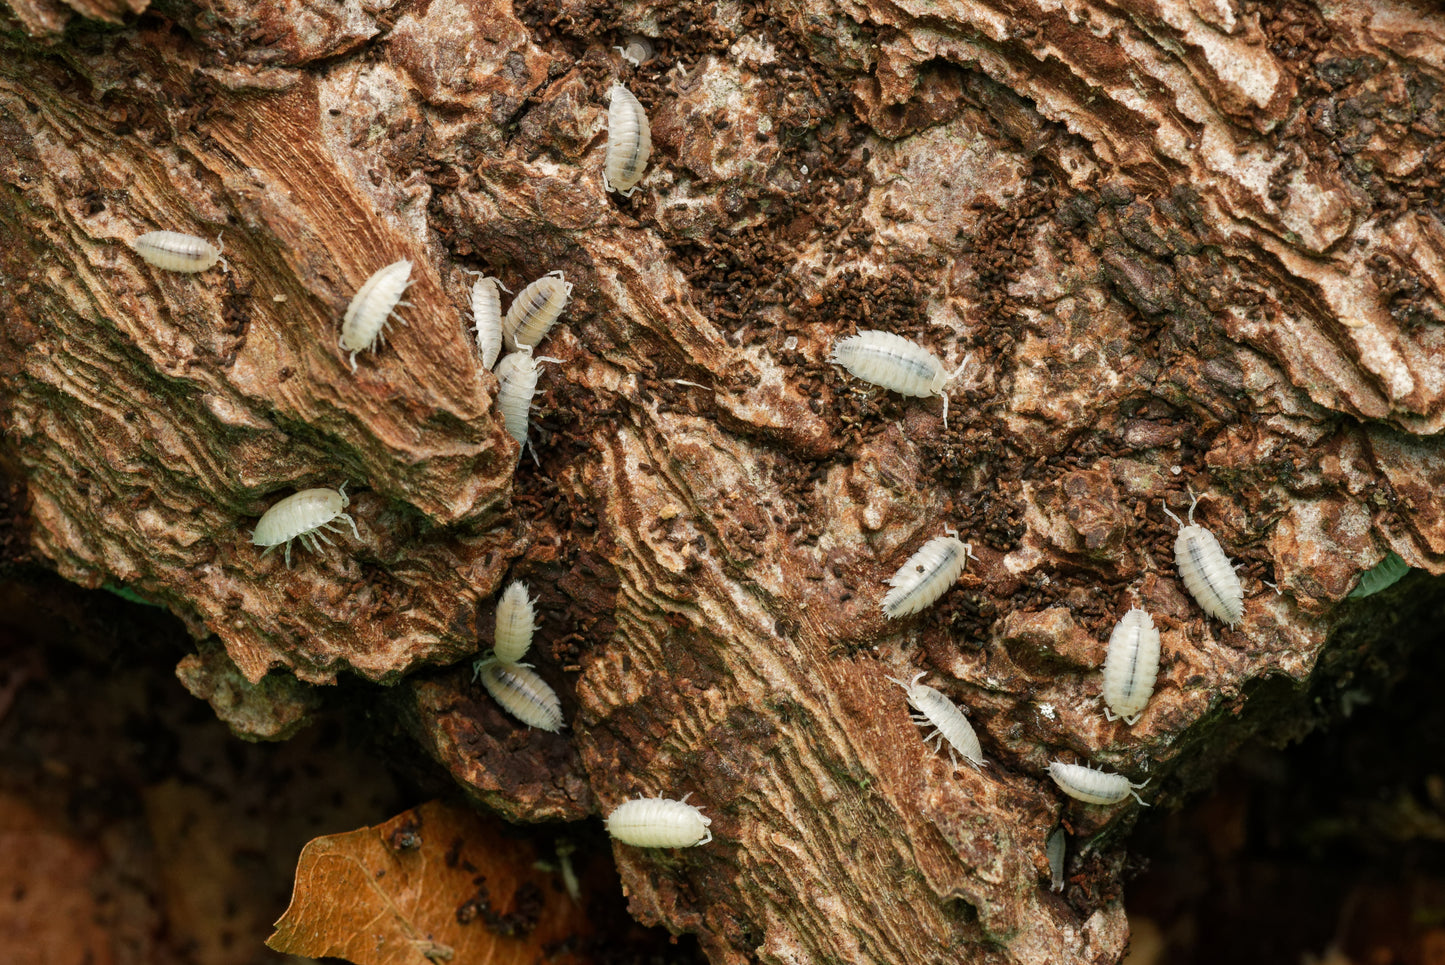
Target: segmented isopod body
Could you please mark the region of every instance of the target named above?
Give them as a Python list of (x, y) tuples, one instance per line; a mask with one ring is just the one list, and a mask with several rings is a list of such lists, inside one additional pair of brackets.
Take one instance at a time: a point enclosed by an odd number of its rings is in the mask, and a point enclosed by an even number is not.
[(514, 664), (520, 661), (530, 647), (535, 627), (535, 610), (526, 585), (520, 581), (514, 581), (505, 590), (499, 602), (496, 613), (493, 653), (498, 660), (507, 664)]
[(410, 283), (411, 261), (400, 260), (374, 272), (353, 297), (344, 316), (339, 343), (341, 350), (350, 353), (351, 370), (356, 371), (356, 356), (360, 351), (373, 350), (378, 342), (384, 343), (384, 329), (392, 316), (406, 325), (405, 320), (393, 312), (400, 305), (409, 305), (399, 300)]
[(655, 55), (654, 47), (650, 39), (641, 35), (631, 34), (624, 37), (624, 46), (616, 46), (612, 48), (619, 52), (622, 58), (634, 67), (638, 67), (652, 60)]
[(1132, 794), (1141, 805), (1148, 806), (1136, 793), (1136, 789), (1144, 787), (1149, 782), (1131, 783), (1125, 775), (1107, 773), (1087, 766), (1054, 761), (1049, 766), (1049, 774), (1058, 786), (1069, 796), (1086, 803), (1098, 805), (1112, 805)]
[(546, 357), (534, 359), (529, 347), (520, 351), (509, 353), (498, 363), (495, 373), (499, 381), (497, 404), (502, 413), (505, 425), (510, 435), (520, 443), (525, 444), (527, 440), (531, 401), (535, 393), (540, 370), (538, 366), (540, 362), (559, 362), (560, 360)]
[(558, 319), (566, 307), (574, 286), (568, 283), (560, 270), (554, 270), (526, 286), (513, 300), (503, 321), (503, 333), (508, 350), (537, 346)]
[(1122, 718), (1131, 726), (1140, 718), (1154, 690), (1160, 655), (1160, 635), (1148, 613), (1141, 609), (1132, 608), (1120, 619), (1112, 632), (1103, 671), (1103, 694), (1107, 707), (1104, 714), (1108, 720)]
[(1357, 586), (1347, 597), (1354, 599), (1366, 597), (1382, 591), (1393, 585), (1405, 576), (1412, 568), (1397, 554), (1391, 550), (1377, 565), (1362, 574)]
[(1051, 892), (1061, 892), (1064, 886), (1064, 868), (1066, 852), (1066, 836), (1062, 827), (1058, 827), (1051, 833), (1046, 842), (1046, 855), (1049, 863), (1051, 875)]
[(979, 740), (974, 730), (962, 712), (948, 697), (932, 687), (919, 683), (926, 673), (919, 673), (910, 681), (893, 678), (886, 678), (904, 688), (909, 705), (916, 711), (911, 717), (918, 725), (931, 726), (935, 729), (924, 737), (925, 743), (934, 739), (934, 752), (940, 750), (943, 742), (947, 741), (951, 761), (956, 765), (955, 751), (962, 755), (968, 763), (977, 768), (986, 763), (983, 759)]
[(195, 273), (209, 269), (219, 262), (224, 262), (221, 248), (200, 237), (172, 231), (151, 231), (135, 239), (132, 245), (146, 262), (168, 271)]
[(686, 803), (687, 794), (681, 801), (662, 798), (645, 798), (626, 801), (613, 810), (606, 819), (606, 828), (611, 836), (624, 844), (650, 848), (670, 848), (689, 847), (709, 843), (712, 839), (710, 828), (711, 820), (698, 807)]
[(608, 116), (608, 139), (603, 174), (605, 190), (618, 192), (627, 197), (631, 197), (643, 175), (652, 147), (649, 121), (641, 103), (623, 84), (615, 84), (611, 89)]
[(318, 540), (331, 546), (331, 542), (325, 535), (325, 531), (341, 532), (339, 524), (343, 520), (350, 525), (356, 540), (361, 541), (354, 519), (344, 511), (349, 505), (350, 499), (344, 492), (345, 482), (339, 489), (317, 488), (303, 490), (281, 500), (263, 514), (252, 534), (252, 544), (266, 547), (262, 558), (278, 546), (283, 546), (286, 565), (290, 568), (291, 540), (298, 539), (311, 551), (319, 551)]
[(478, 660), (474, 666), (474, 679), (479, 679), (493, 698), (507, 713), (528, 726), (555, 733), (564, 727), (560, 701), (553, 689), (526, 664), (504, 664), (493, 657)]
[(491, 370), (500, 354), (503, 342), (500, 291), (508, 291), (496, 277), (479, 277), (473, 285), (471, 293), (471, 307), (473, 314), (475, 336), (485, 369)]
[(939, 599), (957, 580), (964, 569), (972, 546), (962, 542), (954, 535), (934, 537), (923, 545), (887, 582), (892, 588), (886, 594), (882, 603), (882, 610), (889, 619), (895, 619), (921, 611)]
[(1192, 494), (1187, 526), (1164, 504), (1164, 512), (1180, 526), (1175, 544), (1176, 564), (1186, 587), (1199, 605), (1209, 614), (1232, 627), (1243, 618), (1243, 589), (1237, 574), (1214, 535), (1204, 527), (1193, 523), (1193, 513), (1199, 497)]
[(944, 424), (947, 425), (949, 401), (946, 388), (961, 375), (972, 357), (967, 355), (960, 366), (951, 373), (931, 351), (904, 337), (893, 333), (873, 330), (861, 330), (858, 334), (841, 339), (834, 346), (828, 362), (842, 366), (854, 376), (905, 396), (916, 397), (942, 397), (944, 402)]

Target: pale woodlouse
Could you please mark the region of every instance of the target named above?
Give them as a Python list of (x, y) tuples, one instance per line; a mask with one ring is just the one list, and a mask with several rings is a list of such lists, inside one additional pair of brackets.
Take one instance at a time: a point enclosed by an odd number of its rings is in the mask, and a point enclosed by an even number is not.
[(1356, 587), (1348, 594), (1348, 598), (1355, 599), (1366, 597), (1382, 591), (1393, 585), (1409, 573), (1411, 567), (1395, 551), (1390, 551), (1377, 565), (1362, 574)]
[(503, 336), (508, 350), (537, 346), (557, 321), (568, 304), (573, 288), (560, 270), (554, 270), (526, 286), (513, 300), (502, 323)]
[(1066, 837), (1063, 827), (1058, 827), (1048, 837), (1046, 843), (1046, 854), (1050, 868), (1052, 893), (1063, 891), (1066, 850)]
[(471, 290), (471, 309), (473, 314), (474, 332), (484, 368), (491, 370), (499, 357), (503, 342), (500, 292), (508, 291), (498, 278), (483, 275), (477, 272), (478, 277)]
[(854, 376), (908, 397), (941, 397), (944, 403), (943, 420), (946, 428), (949, 408), (948, 386), (962, 376), (972, 357), (967, 355), (958, 368), (950, 372), (931, 351), (900, 335), (876, 330), (860, 330), (858, 334), (841, 339), (834, 346), (828, 362), (842, 366)]
[(688, 794), (681, 800), (658, 798), (643, 798), (626, 801), (611, 811), (606, 820), (606, 827), (610, 835), (622, 843), (638, 847), (655, 848), (675, 848), (696, 846), (709, 843), (713, 838), (710, 829), (711, 819), (702, 813), (701, 808), (686, 803)]
[(603, 171), (604, 185), (607, 191), (616, 191), (626, 197), (631, 197), (643, 176), (652, 148), (649, 120), (641, 103), (624, 85), (617, 83), (611, 88), (608, 115), (608, 138)]
[(527, 439), (531, 405), (535, 393), (540, 370), (538, 366), (539, 362), (560, 362), (559, 358), (534, 358), (528, 347), (505, 355), (497, 365), (495, 372), (499, 382), (497, 405), (502, 414), (507, 431), (519, 444), (527, 445)]
[(1107, 773), (1084, 765), (1054, 761), (1049, 766), (1049, 774), (1056, 784), (1069, 796), (1086, 803), (1098, 805), (1110, 805), (1118, 803), (1131, 794), (1142, 806), (1149, 806), (1136, 794), (1136, 789), (1144, 787), (1150, 782), (1131, 783), (1125, 775)]
[(225, 265), (222, 246), (213, 245), (204, 238), (174, 231), (152, 231), (139, 236), (133, 243), (134, 248), (146, 262), (168, 271), (194, 273), (209, 269), (219, 262)]
[(1199, 498), (1192, 493), (1187, 526), (1164, 504), (1164, 512), (1180, 526), (1175, 543), (1176, 564), (1186, 588), (1205, 612), (1232, 627), (1243, 618), (1243, 589), (1238, 576), (1215, 536), (1206, 528), (1193, 522), (1193, 514)]
[(918, 683), (927, 674), (919, 673), (910, 682), (893, 677), (886, 678), (904, 689), (909, 704), (917, 713), (911, 715), (916, 724), (934, 727), (933, 731), (924, 737), (925, 744), (934, 739), (934, 752), (940, 750), (944, 741), (948, 744), (951, 763), (957, 764), (954, 751), (963, 756), (968, 763), (977, 768), (986, 763), (982, 757), (981, 745), (974, 730), (960, 709), (946, 696), (932, 687)]
[(486, 657), (474, 663), (474, 678), (479, 680), (502, 709), (527, 726), (554, 733), (560, 731), (564, 725), (560, 701), (554, 690), (528, 666), (523, 664), (505, 664), (493, 657)]
[(1105, 717), (1111, 721), (1118, 717), (1131, 726), (1140, 718), (1154, 690), (1160, 657), (1160, 635), (1148, 613), (1141, 609), (1132, 608), (1118, 621), (1111, 635), (1103, 671), (1103, 696), (1106, 703)]
[(360, 351), (373, 350), (378, 342), (384, 344), (384, 329), (392, 316), (406, 325), (408, 323), (393, 311), (399, 306), (410, 307), (409, 303), (401, 302), (402, 295), (411, 283), (409, 279), (412, 263), (404, 259), (381, 268), (372, 274), (354, 296), (345, 313), (339, 341), (341, 351), (350, 353), (350, 362), (353, 373), (357, 368), (355, 358)]
[(535, 609), (526, 585), (520, 581), (514, 581), (506, 588), (500, 600), (496, 611), (493, 655), (506, 665), (518, 663), (530, 647), (535, 627)]
[(344, 521), (350, 525), (358, 542), (360, 538), (354, 519), (345, 511), (351, 501), (344, 491), (344, 482), (339, 489), (315, 488), (303, 490), (281, 500), (263, 514), (252, 534), (252, 544), (266, 547), (263, 558), (278, 546), (283, 546), (286, 566), (291, 567), (290, 552), (292, 540), (300, 539), (304, 546), (314, 551), (319, 551), (318, 541), (331, 545), (324, 531), (340, 532), (339, 522)]
[(971, 552), (971, 545), (964, 543), (953, 534), (932, 538), (918, 550), (886, 581), (891, 588), (885, 596), (881, 606), (888, 619), (895, 619), (921, 611), (939, 599), (957, 580), (963, 571)]

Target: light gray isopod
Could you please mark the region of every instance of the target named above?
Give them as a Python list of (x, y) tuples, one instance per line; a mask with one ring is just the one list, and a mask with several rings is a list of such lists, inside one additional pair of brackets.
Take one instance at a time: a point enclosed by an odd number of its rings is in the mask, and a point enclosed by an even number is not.
[(1136, 793), (1136, 789), (1144, 787), (1149, 782), (1131, 783), (1125, 775), (1107, 773), (1082, 765), (1054, 761), (1049, 766), (1049, 774), (1056, 784), (1069, 796), (1086, 803), (1098, 805), (1114, 805), (1132, 794), (1141, 805), (1148, 806)]
[(221, 248), (200, 237), (172, 231), (152, 231), (139, 236), (133, 243), (134, 248), (146, 262), (168, 271), (195, 273), (209, 269), (219, 262), (225, 264)]
[(936, 738), (934, 748), (935, 752), (941, 749), (942, 742), (946, 741), (949, 747), (950, 759), (955, 765), (954, 750), (962, 755), (968, 763), (977, 768), (986, 763), (982, 757), (980, 742), (974, 730), (962, 712), (948, 697), (932, 687), (918, 683), (926, 675), (920, 672), (910, 682), (894, 678), (886, 678), (904, 688), (909, 704), (917, 713), (911, 716), (915, 723), (935, 729), (924, 738), (925, 743)]
[(921, 611), (936, 601), (955, 583), (962, 572), (971, 553), (971, 545), (962, 542), (954, 535), (934, 537), (916, 551), (894, 575), (886, 581), (892, 587), (884, 597), (881, 609), (889, 619), (895, 619)]
[(828, 361), (842, 366), (854, 376), (905, 396), (916, 397), (942, 397), (944, 402), (944, 424), (946, 428), (949, 404), (947, 387), (960, 377), (969, 364), (971, 356), (966, 356), (960, 366), (951, 373), (931, 351), (902, 336), (875, 330), (861, 330), (858, 334), (841, 339), (835, 344)]
[(560, 731), (564, 726), (560, 701), (553, 689), (526, 664), (503, 664), (492, 656), (478, 661), (474, 664), (474, 679), (479, 679), (492, 697), (506, 712), (527, 726), (554, 733)]
[(286, 565), (289, 570), (291, 541), (299, 538), (305, 546), (313, 551), (319, 551), (318, 540), (331, 546), (324, 531), (340, 532), (339, 522), (343, 520), (350, 525), (358, 542), (360, 538), (353, 518), (344, 511), (349, 505), (350, 499), (344, 492), (345, 482), (339, 489), (317, 488), (303, 490), (281, 500), (263, 514), (252, 534), (252, 544), (266, 547), (262, 558), (278, 546), (283, 546)]
[(1049, 836), (1046, 842), (1046, 855), (1049, 863), (1051, 875), (1051, 892), (1062, 892), (1065, 883), (1064, 874), (1066, 851), (1066, 836), (1062, 827), (1058, 827)]
[(707, 844), (713, 839), (710, 830), (711, 820), (698, 807), (686, 803), (687, 794), (681, 801), (662, 798), (645, 798), (626, 801), (611, 811), (606, 820), (606, 828), (612, 837), (623, 843), (638, 847), (657, 848), (678, 848)]
[(655, 55), (655, 49), (650, 39), (644, 36), (636, 34), (630, 34), (625, 37), (623, 46), (613, 46), (614, 50), (618, 51), (622, 58), (635, 68), (651, 61)]
[(525, 584), (520, 581), (514, 581), (506, 588), (499, 602), (496, 613), (493, 653), (498, 660), (506, 664), (517, 664), (529, 649), (535, 628), (535, 609)]
[(505, 355), (497, 365), (495, 373), (499, 381), (497, 403), (509, 434), (521, 444), (527, 444), (531, 402), (535, 394), (540, 371), (538, 362), (560, 362), (559, 359), (545, 357), (534, 359), (530, 347)]
[(508, 350), (537, 346), (558, 319), (568, 304), (573, 288), (560, 270), (554, 270), (526, 286), (513, 300), (502, 323), (503, 336)]
[(1232, 627), (1243, 618), (1243, 589), (1237, 574), (1214, 535), (1204, 527), (1193, 523), (1193, 513), (1199, 497), (1192, 494), (1187, 526), (1164, 504), (1164, 512), (1180, 526), (1175, 544), (1176, 564), (1186, 588), (1204, 611)]
[(616, 191), (627, 197), (631, 197), (643, 176), (652, 146), (649, 121), (641, 104), (627, 88), (619, 83), (611, 87), (608, 117), (608, 139), (603, 172), (604, 185), (607, 191)]
[(475, 336), (485, 369), (491, 370), (500, 354), (503, 342), (500, 291), (508, 291), (498, 278), (481, 276), (478, 272), (478, 277), (471, 290), (471, 307), (473, 315)]
[(1107, 707), (1104, 714), (1108, 720), (1122, 718), (1131, 726), (1141, 717), (1155, 687), (1160, 655), (1160, 635), (1148, 613), (1141, 609), (1132, 608), (1118, 621), (1111, 635), (1103, 672), (1103, 694)]
[(1411, 567), (1395, 551), (1390, 551), (1377, 565), (1362, 574), (1356, 588), (1348, 594), (1348, 598), (1355, 599), (1366, 597), (1382, 591), (1393, 585), (1409, 573)]
[(400, 305), (410, 307), (409, 303), (401, 302), (401, 297), (409, 285), (412, 263), (408, 260), (400, 260), (384, 267), (373, 273), (353, 297), (344, 316), (339, 342), (342, 352), (349, 352), (351, 368), (356, 371), (356, 356), (360, 351), (374, 350), (378, 342), (384, 343), (384, 329), (392, 316), (406, 325), (405, 320), (393, 312)]

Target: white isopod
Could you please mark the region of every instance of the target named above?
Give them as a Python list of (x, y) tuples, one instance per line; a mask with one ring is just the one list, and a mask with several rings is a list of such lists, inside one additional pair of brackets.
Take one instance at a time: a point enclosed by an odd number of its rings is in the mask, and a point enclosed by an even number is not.
[(360, 351), (373, 350), (378, 342), (384, 343), (383, 331), (392, 316), (406, 325), (405, 320), (393, 312), (399, 305), (411, 307), (409, 303), (401, 302), (401, 297), (410, 283), (411, 261), (400, 260), (374, 272), (353, 297), (344, 316), (339, 343), (341, 350), (350, 353), (351, 369), (356, 372), (356, 356)]
[(944, 424), (946, 428), (949, 404), (947, 387), (960, 377), (969, 364), (971, 356), (966, 356), (960, 366), (950, 373), (932, 352), (901, 335), (875, 330), (861, 330), (858, 334), (841, 339), (834, 346), (828, 362), (842, 366), (854, 376), (906, 396), (915, 397), (942, 397), (944, 402)]
[(291, 541), (299, 538), (305, 546), (314, 551), (320, 551), (316, 540), (332, 545), (323, 531), (340, 532), (339, 522), (343, 520), (351, 526), (355, 539), (360, 540), (354, 519), (344, 511), (349, 505), (350, 499), (344, 492), (345, 482), (339, 489), (315, 488), (303, 490), (281, 500), (263, 514), (252, 534), (252, 544), (266, 547), (262, 558), (278, 546), (283, 546), (286, 565), (289, 569)]
[(535, 610), (526, 585), (520, 581), (514, 581), (504, 591), (496, 611), (494, 643), (493, 653), (498, 660), (505, 664), (517, 664), (529, 649), (535, 628)]
[(473, 315), (475, 336), (485, 369), (491, 370), (500, 354), (503, 342), (500, 291), (508, 291), (497, 277), (483, 277), (478, 273), (478, 277), (471, 290), (471, 307)]
[(911, 716), (916, 724), (935, 728), (924, 739), (925, 743), (935, 739), (934, 752), (940, 751), (943, 741), (948, 743), (951, 762), (955, 763), (954, 750), (962, 755), (968, 763), (977, 768), (986, 763), (982, 757), (981, 745), (974, 730), (962, 712), (948, 697), (932, 687), (918, 683), (926, 675), (920, 672), (910, 681), (893, 678), (886, 678), (904, 688), (909, 705), (917, 712)]
[(503, 334), (508, 350), (537, 346), (558, 319), (566, 307), (574, 286), (566, 280), (561, 270), (554, 270), (526, 286), (513, 300), (502, 323)]
[(689, 847), (708, 843), (713, 839), (710, 830), (711, 819), (702, 813), (701, 808), (686, 803), (688, 794), (681, 801), (662, 798), (645, 798), (626, 801), (611, 811), (605, 822), (609, 834), (620, 842), (638, 847), (659, 848)]
[(505, 355), (494, 370), (499, 382), (497, 404), (503, 416), (505, 426), (510, 435), (520, 443), (526, 446), (532, 398), (535, 394), (540, 370), (538, 366), (539, 362), (561, 362), (559, 359), (544, 357), (534, 359), (530, 347)]
[(650, 39), (644, 36), (635, 34), (630, 34), (625, 37), (623, 46), (614, 46), (613, 49), (619, 52), (622, 58), (634, 67), (639, 67), (643, 64), (651, 61), (655, 55), (655, 49)]
[(1109, 721), (1120, 717), (1131, 726), (1140, 718), (1154, 690), (1160, 655), (1160, 635), (1148, 613), (1141, 609), (1132, 608), (1118, 621), (1111, 635), (1103, 672), (1103, 694), (1107, 707), (1104, 714)]
[(1132, 794), (1141, 805), (1148, 806), (1136, 793), (1136, 789), (1144, 787), (1150, 782), (1131, 783), (1125, 775), (1107, 773), (1087, 766), (1054, 761), (1049, 766), (1049, 774), (1058, 786), (1069, 796), (1086, 803), (1100, 805), (1112, 805)]
[(631, 197), (643, 175), (652, 147), (649, 121), (641, 103), (623, 84), (615, 84), (611, 89), (608, 116), (608, 139), (603, 172), (604, 185), (607, 191), (616, 191), (627, 197)]
[(1243, 618), (1243, 589), (1237, 574), (1214, 535), (1204, 527), (1193, 523), (1193, 512), (1199, 498), (1192, 493), (1187, 527), (1164, 503), (1164, 512), (1180, 526), (1175, 543), (1176, 564), (1186, 588), (1204, 611), (1232, 627)]
[(528, 726), (554, 733), (560, 731), (564, 725), (560, 701), (554, 690), (528, 666), (523, 664), (504, 664), (493, 657), (486, 657), (474, 663), (474, 679), (479, 679), (493, 698), (507, 713)]
[(209, 269), (219, 261), (228, 268), (222, 255), (223, 248), (211, 244), (202, 237), (171, 231), (153, 231), (144, 234), (135, 239), (132, 245), (146, 262), (168, 271), (195, 273)]
[(971, 545), (962, 542), (954, 535), (934, 537), (916, 551), (894, 575), (886, 581), (892, 588), (886, 594), (882, 603), (882, 610), (889, 619), (895, 619), (921, 611), (936, 601), (955, 583), (962, 572), (971, 553)]

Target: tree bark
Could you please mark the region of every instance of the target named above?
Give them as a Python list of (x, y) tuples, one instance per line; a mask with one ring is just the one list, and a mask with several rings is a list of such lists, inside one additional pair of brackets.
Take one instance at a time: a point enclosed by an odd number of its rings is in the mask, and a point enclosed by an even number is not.
[[(615, 3), (194, 3), (0, 1), (0, 292), (5, 445), (24, 468), (35, 548), (73, 581), (123, 584), (216, 638), (250, 685), (274, 670), (320, 685), (347, 671), (396, 688), (392, 708), (477, 799), (517, 820), (581, 819), (637, 794), (692, 798), (712, 816), (713, 843), (674, 855), (616, 848), (635, 916), (699, 935), (713, 962), (1115, 962), (1128, 940), (1118, 880), (1134, 805), (1094, 808), (1063, 798), (1045, 771), (1060, 756), (1151, 780), (1150, 803), (1167, 804), (1203, 782), (1248, 728), (1230, 723), (1256, 679), (1309, 680), (1360, 574), (1393, 550), (1413, 566), (1445, 572), (1442, 166), (1445, 22), (1428, 4), (1194, 1)], [(541, 465), (518, 459), (468, 335), (467, 269), (496, 274), (513, 289), (558, 268), (576, 288), (551, 338), (531, 434)], [(541, 595), (538, 669), (563, 695), (567, 734), (524, 731), (487, 700), (461, 660), (488, 644), (493, 596), (512, 577)], [(826, 363), (833, 341), (863, 328), (899, 332), (972, 369), (950, 404), (874, 391)], [(346, 482), (361, 537), (287, 566), (249, 543), (259, 514), (295, 489)], [(1197, 517), (1243, 565), (1246, 618), (1233, 630), (1205, 617), (1178, 581), (1163, 500), (1179, 513), (1202, 491)], [(1165, 649), (1156, 696), (1138, 725), (1105, 722), (1096, 698), (1109, 628), (1133, 604), (1154, 614)], [(921, 616), (891, 623), (879, 612), (884, 580), (944, 526), (956, 526), (977, 554), (958, 586)], [(342, 311), (371, 272), (404, 256), (415, 262), (405, 325), (352, 372), (337, 338)], [(655, 149), (642, 189), (629, 200), (603, 192), (607, 89), (620, 78), (650, 112)], [(895, 684), (918, 672), (968, 709), (989, 766), (956, 768), (924, 746)], [(167, 274), (142, 262), (129, 242), (157, 228), (224, 238), (230, 272)], [(1061, 820), (1070, 833), (1069, 888), (1051, 894), (1044, 842)], [(657, 55), (634, 69), (611, 47), (647, 35)], [(211, 650), (190, 678), (224, 677)]]

